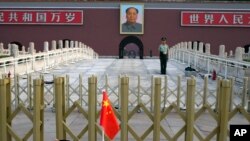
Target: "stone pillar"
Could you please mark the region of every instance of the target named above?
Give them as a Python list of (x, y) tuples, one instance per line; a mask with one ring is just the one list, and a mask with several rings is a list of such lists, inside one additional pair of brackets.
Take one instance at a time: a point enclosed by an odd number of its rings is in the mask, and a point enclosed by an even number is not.
[(83, 46), (82, 42), (78, 42), (78, 46), (79, 48), (83, 48)]
[(4, 51), (4, 47), (3, 43), (0, 43), (0, 53), (1, 55)]
[(18, 46), (15, 44), (11, 44), (11, 54), (10, 55), (14, 57), (17, 57), (19, 54)]
[(65, 48), (69, 48), (69, 41), (67, 39), (65, 42)]
[(11, 51), (11, 44), (8, 44), (8, 49), (10, 53)]
[(70, 41), (70, 48), (73, 48), (74, 46), (74, 41)]
[(225, 52), (225, 45), (220, 45), (219, 48), (219, 56), (223, 58), (224, 58)]
[(184, 42), (184, 48), (186, 51), (188, 47), (188, 43), (186, 42)]
[(188, 50), (192, 50), (192, 42), (190, 40), (188, 43)]
[(245, 48), (241, 47), (242, 51), (242, 54), (245, 54)]
[(75, 41), (74, 47), (77, 48), (79, 47), (78, 41)]
[(204, 43), (203, 42), (199, 42), (199, 47), (198, 51), (201, 53), (203, 53), (203, 49)]
[(198, 47), (198, 43), (196, 42), (197, 41), (193, 42), (193, 49), (196, 53)]
[(230, 57), (233, 56), (233, 52), (234, 51), (230, 50), (229, 55)]
[(49, 45), (48, 41), (45, 41), (44, 44), (44, 50), (42, 51), (47, 52), (49, 51)]
[(250, 45), (248, 48), (248, 54), (250, 54)]
[(210, 45), (211, 44), (207, 43), (205, 45), (205, 53), (207, 54), (211, 54), (210, 49)]
[(29, 54), (32, 54), (32, 56), (35, 52), (34, 42), (30, 42), (29, 45)]
[(181, 44), (179, 42), (177, 45), (177, 49), (180, 49), (181, 48)]
[(55, 40), (54, 40), (52, 40), (52, 45), (51, 50), (56, 50), (56, 45), (57, 47), (56, 42)]
[(180, 48), (183, 49), (184, 49), (184, 42), (181, 42), (180, 44)]
[(235, 59), (239, 61), (242, 61), (242, 57), (243, 51), (241, 47), (237, 47), (235, 51)]
[(227, 58), (227, 52), (225, 52), (224, 55), (225, 58)]
[(22, 46), (22, 52), (25, 53), (26, 51), (25, 50), (25, 46)]
[(61, 40), (58, 41), (59, 47), (59, 49), (62, 49), (63, 47), (63, 41)]

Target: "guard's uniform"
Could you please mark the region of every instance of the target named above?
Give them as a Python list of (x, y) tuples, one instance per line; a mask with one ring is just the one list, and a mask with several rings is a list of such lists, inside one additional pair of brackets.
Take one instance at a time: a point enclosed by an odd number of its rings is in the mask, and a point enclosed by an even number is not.
[(169, 48), (167, 44), (163, 45), (162, 44), (159, 46), (160, 58), (161, 70), (161, 74), (166, 74), (166, 70), (168, 58), (168, 48)]

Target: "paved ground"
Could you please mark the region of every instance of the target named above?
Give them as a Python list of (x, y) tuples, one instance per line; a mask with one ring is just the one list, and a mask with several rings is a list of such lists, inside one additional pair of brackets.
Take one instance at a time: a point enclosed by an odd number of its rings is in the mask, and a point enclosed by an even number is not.
[[(137, 76), (139, 73), (141, 76), (142, 82), (149, 83), (153, 74), (160, 77), (165, 77), (162, 75), (160, 75), (160, 63), (158, 59), (142, 59), (144, 60), (136, 59), (99, 59), (97, 60), (84, 60), (63, 66), (59, 66), (49, 71), (47, 75), (53, 74), (60, 75), (65, 73), (69, 74), (70, 78), (74, 78), (77, 79), (79, 74), (80, 73), (87, 78), (87, 76), (96, 75), (102, 82), (106, 74), (111, 77), (109, 78), (116, 77), (121, 74), (126, 74), (129, 76)], [(161, 122), (162, 127), (166, 130), (171, 137), (172, 137), (186, 124), (174, 110), (164, 119)], [(201, 133), (204, 139), (217, 125), (216, 121), (206, 112), (196, 120), (195, 124), (195, 128)], [(147, 117), (143, 111), (140, 113), (136, 113), (129, 121), (129, 125), (141, 136), (145, 132), (148, 127), (152, 125), (152, 121)], [(174, 61), (169, 61), (167, 70), (167, 74), (172, 82), (171, 86), (176, 87), (177, 76), (180, 75), (182, 76), (182, 82), (185, 86), (187, 78), (184, 75), (184, 71), (185, 65)], [(50, 109), (46, 109), (45, 116), (45, 141), (52, 141), (56, 138), (55, 121), (55, 114)], [(21, 112), (18, 116), (14, 118), (12, 125), (14, 131), (18, 133), (22, 137), (32, 126), (31, 121)], [(86, 119), (82, 115), (75, 111), (67, 118), (67, 124), (75, 133), (79, 133), (82, 128), (86, 126)], [(238, 115), (231, 120), (230, 119), (230, 123), (239, 124), (249, 124), (247, 120), (241, 115), (237, 114)], [(202, 89), (202, 85), (203, 79), (199, 75), (197, 78), (197, 87)], [(152, 132), (144, 139), (147, 141), (152, 141), (153, 136)], [(211, 84), (211, 89), (215, 89), (214, 87), (215, 82), (209, 79), (209, 83)], [(185, 136), (184, 132), (178, 140), (183, 141)], [(135, 140), (130, 133), (129, 136), (129, 141), (133, 141)], [(86, 133), (81, 140), (88, 141)], [(118, 134), (115, 140), (120, 140), (120, 134)], [(166, 140), (162, 134), (161, 136), (161, 141)], [(99, 141), (101, 136), (98, 133), (98, 139)], [(212, 139), (212, 140), (216, 140), (216, 136)], [(48, 79), (51, 79), (48, 75), (47, 80)], [(68, 139), (72, 139), (69, 136)], [(199, 140), (196, 137), (195, 140)], [(29, 140), (32, 141), (31, 137)]]

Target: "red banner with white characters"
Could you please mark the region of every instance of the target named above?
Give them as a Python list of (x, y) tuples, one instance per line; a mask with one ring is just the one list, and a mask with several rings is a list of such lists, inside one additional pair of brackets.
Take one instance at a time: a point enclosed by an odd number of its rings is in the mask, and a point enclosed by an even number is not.
[(220, 26), (224, 27), (228, 26), (229, 27), (250, 27), (250, 12), (225, 12), (207, 11), (182, 11), (181, 14), (181, 26)]
[(49, 25), (82, 25), (83, 23), (83, 11), (79, 10), (0, 10), (0, 24), (30, 24)]

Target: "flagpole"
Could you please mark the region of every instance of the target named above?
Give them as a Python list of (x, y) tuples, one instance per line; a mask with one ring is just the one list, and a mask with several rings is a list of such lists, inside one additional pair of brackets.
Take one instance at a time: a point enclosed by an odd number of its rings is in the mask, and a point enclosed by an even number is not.
[(104, 129), (102, 127), (102, 141), (106, 141), (104, 139)]

